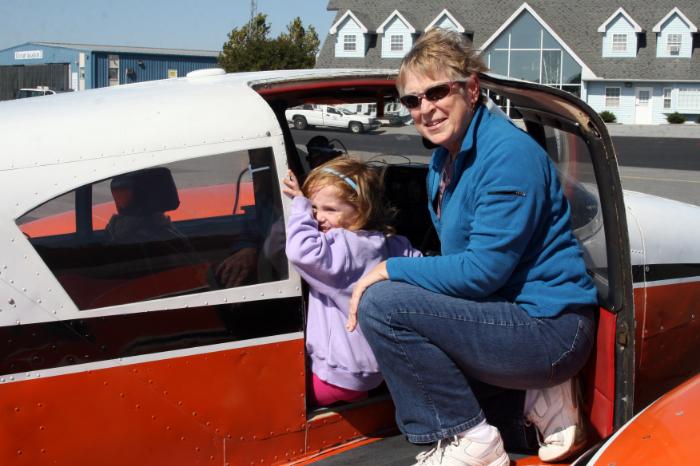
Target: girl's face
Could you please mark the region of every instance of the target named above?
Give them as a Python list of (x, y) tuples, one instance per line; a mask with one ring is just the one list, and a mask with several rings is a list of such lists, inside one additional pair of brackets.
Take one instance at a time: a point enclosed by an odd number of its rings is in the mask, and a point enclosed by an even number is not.
[[(474, 105), (478, 96), (478, 84), (474, 75), (465, 83), (451, 83), (450, 92), (443, 98), (435, 101), (431, 101), (423, 96), (418, 106), (410, 110), (416, 129), (421, 135), (435, 144), (443, 146), (454, 156), (459, 151), (461, 144), (473, 114)], [(421, 95), (427, 90), (434, 86), (452, 82), (444, 73), (439, 73), (433, 78), (415, 73), (408, 73), (405, 79), (403, 94)]]
[(332, 228), (344, 228), (348, 229), (353, 223), (357, 216), (357, 211), (355, 207), (344, 199), (341, 191), (333, 185), (328, 185), (316, 190), (310, 195), (309, 199), (312, 205), (314, 216), (318, 223), (320, 231), (326, 232)]

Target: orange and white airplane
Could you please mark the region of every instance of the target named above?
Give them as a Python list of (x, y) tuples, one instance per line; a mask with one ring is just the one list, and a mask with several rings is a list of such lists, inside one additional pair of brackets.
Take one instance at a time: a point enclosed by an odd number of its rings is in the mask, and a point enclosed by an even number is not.
[[(395, 71), (303, 70), (224, 75), (214, 71), (197, 72), (182, 78), (0, 103), (0, 441), (0, 465), (265, 465), (357, 460), (348, 455), (385, 443), (376, 441), (397, 434), (389, 392), (379, 387), (367, 401), (321, 409), (306, 404), (307, 371), (304, 351), (305, 287), (283, 254), (284, 224), (290, 205), (280, 193), (279, 177), (290, 168), (302, 177), (319, 147), (306, 150), (286, 123), (285, 109), (301, 104), (376, 103), (380, 113), (384, 103), (396, 100)], [(544, 147), (556, 163), (573, 212), (574, 227), (601, 298), (596, 348), (583, 374), (585, 411), (593, 433), (590, 448), (574, 464), (686, 464), (697, 456), (690, 450), (699, 431), (700, 382), (697, 377), (642, 411), (656, 399), (700, 370), (700, 207), (622, 190), (613, 146), (602, 121), (583, 101), (555, 89), (483, 74), (481, 81), (485, 92), (509, 99), (525, 130)], [(396, 228), (424, 250), (440, 250), (430, 235), (424, 180), (427, 160), (418, 156), (381, 158), (387, 196), (400, 210)], [(540, 464), (528, 446), (505, 439), (515, 465)], [(499, 420), (528, 434), (517, 412), (499, 414)], [(504, 391), (495, 405), (505, 406), (520, 394)], [(647, 433), (649, 426), (662, 426), (665, 430)]]

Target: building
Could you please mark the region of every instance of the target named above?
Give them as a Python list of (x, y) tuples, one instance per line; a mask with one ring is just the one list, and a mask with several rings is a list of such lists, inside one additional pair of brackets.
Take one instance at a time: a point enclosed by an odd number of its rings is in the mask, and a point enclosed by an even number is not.
[(579, 96), (598, 112), (607, 111), (614, 113), (619, 123), (650, 124), (665, 123), (668, 114), (676, 112), (684, 115), (689, 122), (697, 122), (700, 117), (700, 36), (697, 27), (700, 23), (700, 3), (696, 0), (661, 0), (654, 2), (636, 0), (571, 2), (567, 0), (501, 0), (489, 3), (472, 0), (437, 0), (421, 2), (402, 0), (369, 1), (365, 0), (329, 0), (328, 9), (337, 13), (317, 60), (317, 67), (395, 68), (420, 34), (434, 27), (453, 29), (467, 36), (482, 55), (492, 72), (561, 88)]
[(0, 51), (0, 101), (13, 98), (17, 89), (29, 87), (46, 86), (57, 91), (80, 90), (182, 76), (193, 70), (215, 67), (217, 63), (218, 51), (187, 50), (97, 45), (42, 42), (30, 42)]

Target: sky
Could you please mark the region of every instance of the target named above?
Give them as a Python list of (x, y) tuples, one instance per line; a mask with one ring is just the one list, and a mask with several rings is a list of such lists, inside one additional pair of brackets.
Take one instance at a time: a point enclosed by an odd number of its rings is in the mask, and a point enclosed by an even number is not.
[[(221, 50), (229, 32), (234, 28), (244, 25), (250, 17), (251, 2), (247, 0), (73, 0), (0, 0), (0, 50), (27, 42), (36, 41), (108, 45), (205, 50)], [(335, 16), (335, 12), (326, 11), (328, 0), (257, 0), (257, 11), (268, 15), (272, 37), (277, 37), (296, 16), (300, 16), (304, 26), (314, 25), (322, 44)]]

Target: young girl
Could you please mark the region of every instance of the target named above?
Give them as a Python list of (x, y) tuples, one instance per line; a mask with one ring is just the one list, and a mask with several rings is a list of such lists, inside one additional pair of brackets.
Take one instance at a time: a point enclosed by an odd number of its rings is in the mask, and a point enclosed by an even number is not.
[(284, 180), (283, 192), (292, 199), (292, 209), (287, 228), (286, 255), (310, 287), (307, 323), (306, 347), (311, 363), (312, 379), (311, 404), (326, 406), (338, 401), (352, 402), (367, 398), (367, 391), (381, 384), (382, 377), (375, 357), (361, 332), (348, 332), (345, 328), (349, 301), (354, 285), (367, 271), (386, 258), (396, 256), (419, 256), (420, 252), (412, 248), (407, 238), (391, 234), (392, 230), (387, 224), (392, 212), (382, 202), (379, 177), (375, 169), (359, 161), (341, 157), (311, 170), (301, 190), (291, 170)]

